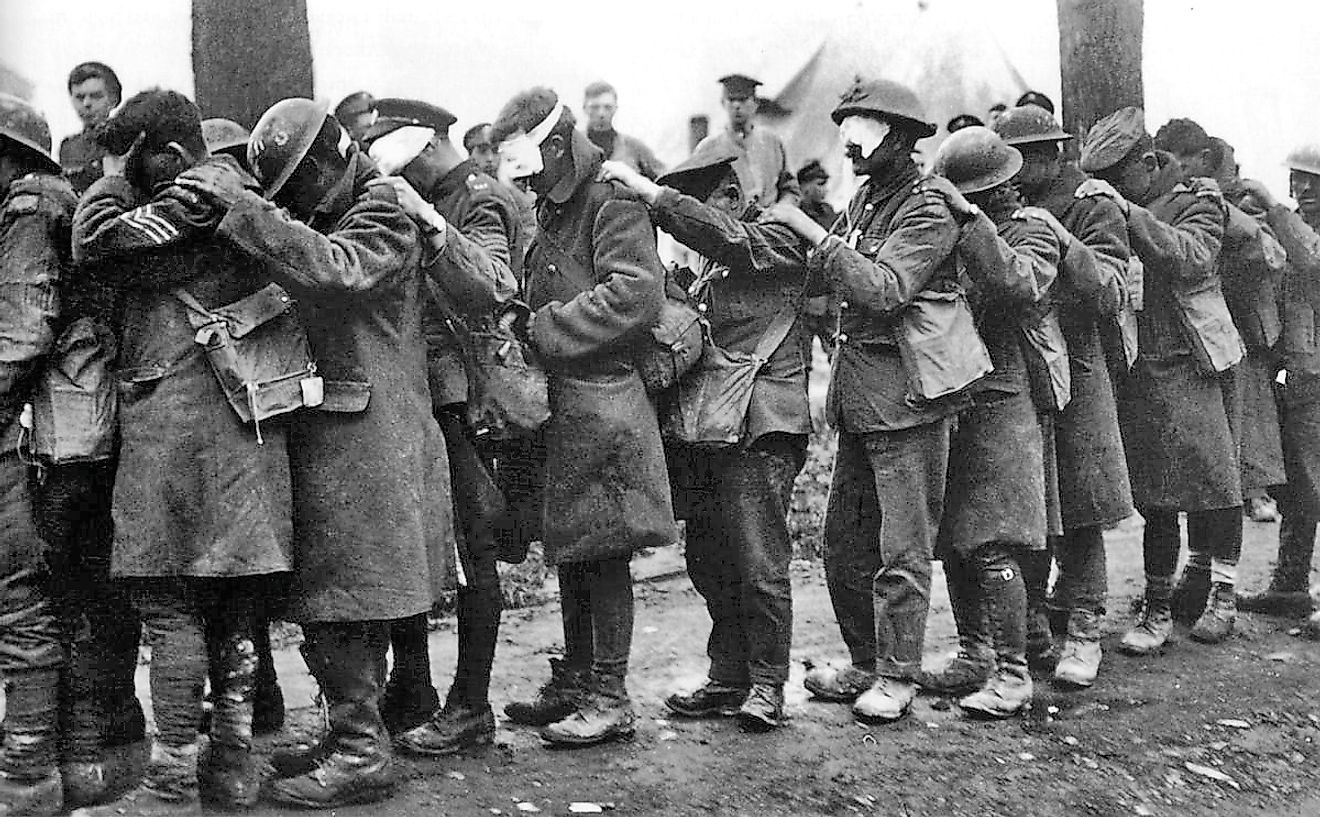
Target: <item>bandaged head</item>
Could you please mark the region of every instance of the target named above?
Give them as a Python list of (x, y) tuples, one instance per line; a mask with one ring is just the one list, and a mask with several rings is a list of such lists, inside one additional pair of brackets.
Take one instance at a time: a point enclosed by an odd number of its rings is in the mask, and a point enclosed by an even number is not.
[(424, 151), (436, 134), (434, 129), (418, 126), (403, 126), (384, 135), (371, 142), (368, 154), (384, 175), (395, 175), (401, 171)]
[(891, 126), (886, 122), (874, 117), (859, 115), (851, 115), (843, 118), (839, 125), (839, 130), (846, 148), (853, 145), (857, 146), (863, 159), (871, 157), (890, 132)]
[(498, 149), (501, 159), (501, 176), (513, 179), (535, 175), (544, 170), (544, 161), (541, 154), (540, 147), (560, 120), (564, 109), (562, 102), (557, 102), (547, 116), (529, 131), (517, 131), (501, 142)]

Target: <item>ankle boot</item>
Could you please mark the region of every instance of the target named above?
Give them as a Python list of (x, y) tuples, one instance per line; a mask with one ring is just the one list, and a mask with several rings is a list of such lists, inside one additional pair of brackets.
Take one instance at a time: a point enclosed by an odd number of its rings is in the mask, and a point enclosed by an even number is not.
[(450, 699), (442, 710), (434, 714), (428, 722), (395, 738), (397, 748), (407, 754), (429, 757), (436, 757), (450, 755), (487, 746), (493, 742), (496, 729), (495, 719), (489, 703), (476, 708)]
[(976, 572), (964, 558), (951, 554), (944, 562), (945, 572), (951, 606), (959, 641), (958, 652), (939, 670), (932, 673), (923, 672), (920, 681), (922, 687), (941, 694), (954, 695), (965, 694), (980, 687), (990, 675), (994, 662), (994, 650), (986, 632), (983, 608), (979, 601), (979, 590)]
[(1145, 598), (1138, 621), (1124, 636), (1118, 648), (1124, 653), (1134, 655), (1148, 655), (1161, 651), (1172, 633), (1173, 625), (1170, 602), (1172, 590), (1172, 578), (1147, 574)]
[(1030, 702), (1034, 690), (1027, 660), (1027, 621), (1026, 586), (1021, 570), (1007, 547), (988, 544), (979, 553), (981, 603), (985, 611), (984, 618), (995, 652), (995, 670), (979, 691), (960, 699), (959, 705), (968, 715), (1000, 719), (1010, 717), (1022, 711)]
[(569, 667), (562, 659), (550, 658), (551, 679), (539, 689), (533, 700), (513, 702), (505, 706), (505, 714), (512, 723), (534, 726), (544, 726), (565, 719), (583, 705), (589, 679), (589, 671)]
[(635, 732), (635, 719), (623, 676), (595, 674), (593, 688), (582, 707), (563, 719), (544, 727), (541, 732), (542, 739), (553, 745), (569, 748), (589, 746), (613, 740), (631, 738)]
[(1188, 562), (1174, 588), (1171, 603), (1171, 612), (1175, 623), (1189, 626), (1195, 623), (1205, 609), (1210, 590), (1211, 582), (1209, 566)]
[(66, 807), (72, 808), (103, 803), (119, 797), (139, 784), (149, 761), (150, 748), (144, 742), (104, 748), (99, 760), (62, 763), (60, 768)]
[(917, 687), (913, 682), (886, 676), (878, 676), (870, 688), (857, 697), (852, 706), (852, 712), (857, 719), (866, 723), (890, 723), (898, 720), (907, 714), (916, 695)]
[(154, 741), (150, 760), (142, 784), (107, 804), (76, 809), (71, 817), (200, 817), (203, 813), (199, 797), (197, 775), (198, 743), (173, 747)]
[(1203, 643), (1217, 644), (1225, 640), (1233, 633), (1236, 616), (1236, 599), (1233, 585), (1225, 582), (1215, 582), (1211, 591), (1209, 599), (1202, 614), (1193, 627), (1190, 634), (1193, 639)]
[(199, 758), (198, 773), (198, 785), (200, 798), (211, 807), (226, 811), (243, 810), (253, 807), (258, 800), (259, 784), (256, 762), (250, 750), (239, 747), (216, 744), (213, 740)]
[(311, 650), (320, 655), (322, 689), (330, 710), (330, 728), (314, 768), (302, 774), (275, 780), (269, 785), (269, 796), (273, 801), (305, 808), (332, 809), (352, 804), (377, 802), (390, 796), (397, 782), (388, 735), (378, 710), (388, 638), (386, 628), (374, 622), (346, 624), (319, 624), (306, 626)]
[(1240, 611), (1292, 618), (1307, 618), (1316, 608), (1309, 592), (1309, 582), (1316, 530), (1316, 521), (1312, 518), (1290, 513), (1284, 516), (1279, 531), (1278, 557), (1268, 587), (1264, 592), (1237, 595), (1237, 606)]
[(1097, 614), (1090, 610), (1078, 609), (1073, 611), (1069, 619), (1068, 632), (1060, 660), (1054, 672), (1054, 680), (1064, 684), (1083, 688), (1091, 686), (1097, 676), (1102, 654), (1100, 643), (1100, 620)]
[(804, 688), (819, 700), (834, 703), (852, 703), (875, 683), (876, 677), (873, 671), (859, 668), (850, 664), (841, 666), (833, 663), (813, 666), (809, 664), (804, 679)]
[(0, 817), (52, 817), (63, 810), (62, 785), (60, 774), (54, 770), (44, 776), (33, 780), (22, 780), (13, 778), (6, 774), (0, 773)]

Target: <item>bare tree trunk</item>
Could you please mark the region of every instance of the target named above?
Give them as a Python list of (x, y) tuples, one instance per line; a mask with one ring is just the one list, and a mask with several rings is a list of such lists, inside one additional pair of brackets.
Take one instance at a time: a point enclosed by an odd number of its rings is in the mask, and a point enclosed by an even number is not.
[(1062, 83), (1063, 128), (1072, 133), (1082, 135), (1098, 120), (1124, 106), (1142, 106), (1144, 98), (1142, 72), (1143, 0), (1057, 0)]
[(313, 92), (312, 62), (306, 0), (192, 0), (192, 53), (197, 103), (205, 117), (227, 117), (249, 128), (272, 103), (291, 96), (311, 97)]

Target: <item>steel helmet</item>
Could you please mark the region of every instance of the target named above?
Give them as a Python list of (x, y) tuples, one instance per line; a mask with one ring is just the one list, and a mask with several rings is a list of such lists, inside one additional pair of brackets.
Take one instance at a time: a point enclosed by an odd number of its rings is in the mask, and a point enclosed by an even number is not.
[(964, 194), (980, 192), (994, 188), (1014, 177), (1022, 167), (1023, 161), (1021, 154), (1016, 148), (1006, 144), (998, 134), (986, 127), (972, 126), (960, 130), (951, 135), (941, 144), (934, 161), (934, 172), (947, 178)]
[(1027, 104), (1010, 109), (1001, 115), (993, 125), (993, 130), (1009, 145), (1019, 145), (1037, 143), (1066, 141), (1075, 138), (1061, 128), (1053, 116), (1045, 109), (1035, 104)]
[(1320, 144), (1311, 143), (1300, 146), (1291, 151), (1287, 156), (1284, 163), (1289, 169), (1320, 176)]
[(914, 92), (905, 86), (889, 80), (881, 79), (865, 81), (858, 77), (852, 86), (841, 98), (830, 116), (837, 126), (847, 116), (862, 114), (880, 115), (884, 117), (904, 120), (914, 126), (923, 138), (933, 135), (938, 128), (927, 120), (924, 109)]
[(248, 130), (232, 120), (221, 118), (211, 118), (202, 121), (201, 125), (204, 141), (211, 154), (242, 147), (245, 153), (250, 135)]
[(44, 117), (29, 103), (17, 97), (8, 94), (0, 93), (0, 135), (8, 138), (36, 154), (55, 172), (59, 172), (61, 167), (51, 154), (52, 141), (49, 127)]
[(304, 159), (326, 120), (329, 103), (302, 98), (288, 98), (274, 104), (261, 117), (254, 128), (247, 146), (247, 160), (252, 172), (263, 185), (267, 199), (275, 196), (292, 175), (300, 162)]

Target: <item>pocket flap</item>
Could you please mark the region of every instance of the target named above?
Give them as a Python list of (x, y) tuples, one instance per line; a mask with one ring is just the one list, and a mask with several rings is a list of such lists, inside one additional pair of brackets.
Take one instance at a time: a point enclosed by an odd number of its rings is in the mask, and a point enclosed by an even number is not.
[(166, 368), (158, 366), (141, 366), (119, 369), (114, 373), (116, 380), (124, 384), (134, 384), (154, 382), (163, 378), (166, 373)]
[(241, 338), (263, 324), (287, 312), (293, 305), (293, 298), (279, 285), (272, 283), (237, 301), (215, 309), (214, 313), (224, 318), (228, 324), (230, 337)]
[(371, 392), (371, 383), (356, 381), (333, 381), (327, 380), (324, 384), (324, 400), (317, 410), (333, 412), (350, 413), (365, 411), (369, 403)]

